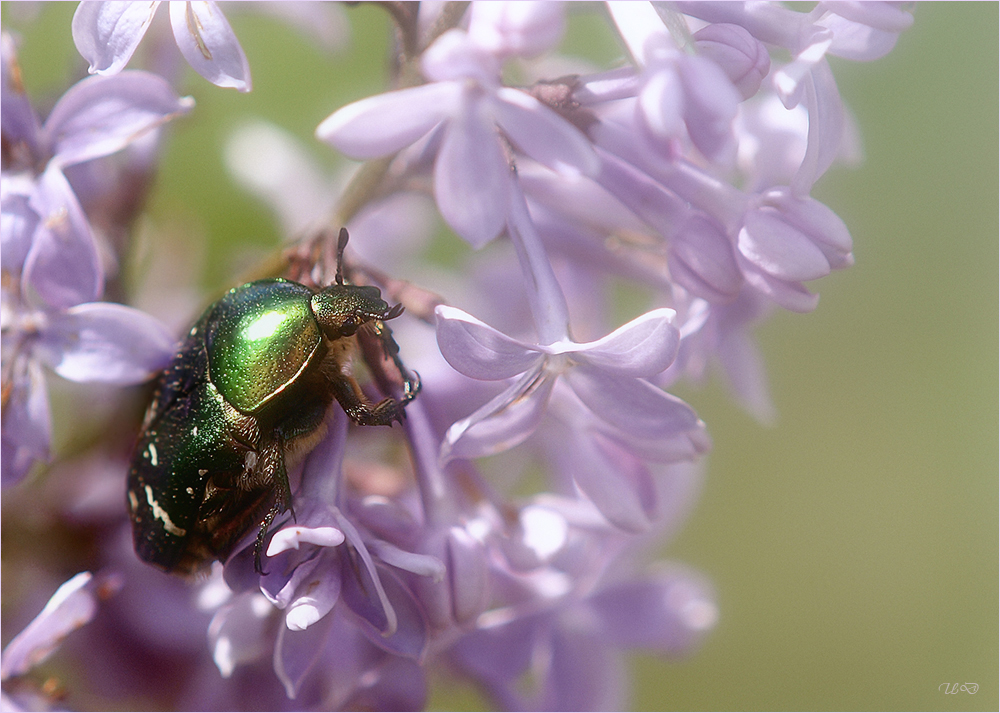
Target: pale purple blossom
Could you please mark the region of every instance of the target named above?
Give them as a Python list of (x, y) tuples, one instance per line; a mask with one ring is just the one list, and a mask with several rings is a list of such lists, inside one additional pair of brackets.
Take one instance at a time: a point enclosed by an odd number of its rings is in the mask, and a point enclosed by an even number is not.
[[(455, 29), (443, 34), (422, 56), (422, 69), (430, 83), (365, 99), (338, 110), (317, 127), (317, 136), (352, 158), (370, 158), (398, 152), (433, 132), (435, 160), (434, 178), (435, 196), (443, 217), (457, 233), (478, 248), (498, 235), (506, 222), (510, 177), (508, 164), (498, 130), (520, 151), (556, 172), (592, 174), (596, 169), (595, 156), (580, 131), (526, 92), (500, 85), (501, 58), (515, 52), (537, 52), (537, 46), (520, 35), (526, 22), (532, 29), (546, 30), (546, 23), (534, 27), (532, 12), (515, 18), (510, 15), (479, 12), (480, 23), (490, 23), (488, 30), (475, 23), (468, 33)], [(553, 40), (546, 36), (541, 45)]]
[(492, 454), (518, 445), (532, 433), (543, 415), (557, 377), (563, 376), (576, 395), (594, 415), (610, 424), (625, 439), (663, 439), (664, 444), (675, 438), (691, 439), (692, 452), (699, 451), (697, 433), (702, 426), (689, 406), (645, 381), (668, 367), (676, 354), (680, 337), (671, 323), (673, 310), (661, 309), (645, 314), (598, 341), (580, 344), (570, 340), (544, 345), (526, 343), (507, 336), (456, 308), (441, 306), (437, 308), (439, 347), (452, 367), (469, 377), (486, 380), (501, 380), (517, 377), (508, 389), (469, 417), (452, 425), (442, 446), (442, 459), (477, 457)]

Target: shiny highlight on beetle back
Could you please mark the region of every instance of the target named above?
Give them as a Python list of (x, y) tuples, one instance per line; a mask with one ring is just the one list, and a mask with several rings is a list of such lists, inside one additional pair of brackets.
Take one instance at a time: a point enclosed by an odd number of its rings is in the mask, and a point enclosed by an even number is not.
[(232, 290), (215, 305), (208, 317), (205, 336), (208, 353), (210, 378), (228, 402), (239, 411), (249, 414), (256, 413), (298, 378), (321, 343), (322, 335), (310, 308), (311, 291), (302, 285), (278, 279), (254, 282)]

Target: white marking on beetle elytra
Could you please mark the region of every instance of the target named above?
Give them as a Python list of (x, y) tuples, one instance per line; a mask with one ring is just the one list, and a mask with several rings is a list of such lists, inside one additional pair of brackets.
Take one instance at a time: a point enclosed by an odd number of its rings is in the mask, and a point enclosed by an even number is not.
[(158, 456), (155, 444), (150, 443), (147, 449), (147, 453), (150, 460), (151, 465), (155, 467), (158, 466)]
[(172, 521), (166, 511), (162, 509), (154, 498), (151, 486), (145, 485), (146, 499), (152, 510), (153, 517), (162, 521), (165, 529), (168, 533), (178, 537), (182, 537), (186, 535), (186, 529), (176, 526)]
[(133, 513), (137, 509), (138, 505), (138, 499), (133, 491), (129, 491), (128, 496), (130, 507), (130, 509)]

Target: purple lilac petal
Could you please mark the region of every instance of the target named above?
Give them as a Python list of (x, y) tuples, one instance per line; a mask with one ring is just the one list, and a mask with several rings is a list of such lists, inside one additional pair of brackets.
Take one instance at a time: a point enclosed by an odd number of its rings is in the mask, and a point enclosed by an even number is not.
[(839, 155), (844, 135), (844, 112), (836, 82), (827, 62), (823, 60), (814, 66), (802, 83), (809, 116), (808, 142), (803, 162), (792, 182), (792, 189), (797, 195), (806, 196), (817, 179), (828, 169)]
[(567, 372), (565, 377), (575, 393), (595, 415), (625, 433), (641, 438), (667, 438), (697, 428), (699, 421), (694, 411), (683, 401), (662, 390), (645, 380), (618, 376), (585, 365), (581, 365)]
[(295, 525), (283, 528), (273, 535), (267, 549), (267, 557), (273, 557), (280, 553), (290, 549), (298, 550), (302, 544), (310, 544), (325, 547), (334, 547), (340, 545), (345, 539), (344, 534), (334, 526), (307, 527)]
[(684, 104), (682, 83), (676, 72), (666, 69), (654, 73), (645, 83), (639, 95), (636, 105), (642, 125), (652, 136), (658, 139), (670, 138), (681, 134), (683, 126), (681, 111)]
[(497, 91), (498, 100), (494, 106), (497, 122), (511, 140), (523, 153), (560, 174), (571, 176), (580, 175), (593, 176), (599, 171), (599, 160), (590, 143), (581, 131), (533, 97), (517, 89), (504, 87)]
[(525, 160), (518, 163), (518, 179), (532, 207), (532, 216), (538, 221), (537, 204), (541, 203), (554, 212), (571, 218), (599, 231), (608, 233), (621, 229), (641, 231), (643, 226), (636, 216), (617, 199), (593, 180), (580, 176), (566, 176), (555, 174), (530, 161)]
[(669, 264), (671, 277), (693, 294), (714, 303), (727, 303), (736, 297), (743, 281), (730, 239), (718, 225), (703, 214), (696, 213), (691, 215), (675, 233), (669, 245)]
[(374, 540), (367, 544), (372, 554), (384, 563), (391, 566), (422, 577), (426, 577), (439, 581), (444, 577), (446, 570), (444, 563), (437, 557), (425, 554), (410, 552), (383, 540)]
[(571, 626), (556, 628), (552, 637), (551, 668), (545, 681), (545, 696), (538, 708), (542, 710), (564, 711), (605, 710), (623, 710), (626, 690), (626, 678), (621, 657), (608, 646), (604, 638)]
[[(0, 116), (0, 127), (5, 141), (12, 144), (25, 143), (29, 154), (36, 157), (40, 152), (39, 141), (40, 126), (38, 118), (27, 96), (21, 80), (20, 69), (17, 62), (15, 40), (6, 32), (1, 32), (0, 37), (0, 48), (2, 48), (2, 79), (0, 79), (0, 99), (4, 108)], [(5, 147), (5, 153), (9, 150)]]
[(435, 164), (434, 179), (435, 198), (442, 216), (451, 228), (475, 248), (481, 247), (496, 237), (506, 225), (510, 176), (510, 169), (502, 151), (492, 118), (488, 113), (489, 103), (476, 95), (480, 90), (466, 87), (461, 111), (447, 124)]
[(586, 432), (568, 450), (569, 465), (574, 481), (580, 489), (595, 505), (609, 522), (626, 532), (641, 533), (648, 530), (651, 519), (656, 509), (656, 495), (649, 470), (644, 463), (629, 452), (598, 433)]
[(390, 636), (396, 631), (398, 624), (396, 613), (379, 577), (377, 565), (354, 524), (338, 511), (335, 513), (339, 525), (349, 541), (340, 558), (342, 571), (342, 591), (348, 606), (384, 636)]
[(372, 580), (368, 578), (365, 568), (360, 568), (356, 571), (367, 581), (363, 582), (350, 571), (351, 566), (345, 557), (343, 599), (356, 616), (360, 628), (371, 643), (388, 652), (418, 660), (423, 656), (429, 643), (427, 623), (420, 606), (411, 593), (387, 567), (378, 567), (378, 578), (387, 598), (392, 602), (390, 609), (394, 614), (395, 623), (390, 629), (380, 610), (381, 606), (372, 595)]
[[(439, 632), (447, 629), (454, 624), (454, 612), (452, 604), (453, 595), (450, 578), (433, 579), (426, 577), (409, 577), (408, 582), (414, 595), (420, 603), (431, 632)], [(439, 532), (428, 538), (424, 545), (425, 550), (443, 554), (444, 546)]]
[(526, 57), (536, 56), (554, 47), (560, 40), (565, 29), (564, 9), (561, 3), (539, 2), (500, 2), (496, 3), (476, 3), (471, 6), (468, 34), (473, 43), (499, 57), (515, 56)]
[(775, 185), (788, 185), (803, 163), (808, 139), (808, 111), (801, 105), (790, 110), (786, 109), (778, 97), (772, 94), (767, 94), (742, 104), (737, 120), (743, 140), (739, 148), (740, 169), (747, 178), (746, 190), (756, 192)]
[(541, 617), (524, 616), (500, 625), (478, 628), (465, 635), (452, 647), (451, 654), (459, 666), (481, 680), (495, 684), (508, 685), (528, 670), (536, 643), (537, 633), (540, 628)]
[(339, 527), (339, 512), (335, 506), (339, 499), (344, 449), (347, 436), (349, 420), (343, 410), (335, 406), (327, 415), (328, 431), (320, 442), (307, 457), (303, 468), (302, 479), (303, 496), (316, 503), (318, 507), (305, 514), (301, 523), (316, 527), (332, 525)]
[(712, 449), (704, 422), (698, 421), (695, 428), (675, 434), (662, 435), (653, 437), (625, 432), (608, 424), (600, 424), (596, 427), (609, 439), (619, 443), (629, 452), (635, 456), (659, 463), (673, 463), (692, 460)]
[(353, 500), (350, 505), (350, 512), (359, 525), (372, 532), (377, 536), (389, 540), (402, 542), (418, 528), (417, 519), (414, 514), (399, 500), (381, 495), (369, 495), (359, 500)]
[(527, 344), (508, 336), (459, 309), (440, 304), (435, 310), (438, 344), (442, 355), (455, 370), (471, 378), (483, 380), (501, 380), (523, 373), (543, 358), (541, 353)]
[(52, 307), (63, 308), (95, 300), (102, 294), (104, 277), (95, 240), (88, 221), (71, 187), (59, 167), (51, 163), (40, 178), (35, 192), (31, 198), (31, 207), (41, 218), (34, 235), (33, 244), (25, 261), (23, 277), (25, 284), (33, 289)]
[(72, 21), (72, 33), (74, 42), (82, 57), (90, 63), (90, 74), (112, 75), (121, 71), (131, 58), (147, 30), (160, 3), (156, 2), (106, 2), (84, 1), (79, 3)]
[(527, 293), (529, 305), (540, 343), (548, 345), (567, 340), (569, 327), (569, 314), (565, 296), (559, 284), (534, 222), (528, 212), (527, 203), (519, 182), (511, 180), (507, 235), (515, 249), (522, 272), (530, 283)]
[(872, 61), (883, 57), (893, 49), (899, 37), (898, 32), (887, 32), (834, 15), (822, 19), (819, 23), (832, 31), (834, 40), (829, 49), (829, 54), (853, 61)]
[(65, 311), (52, 314), (39, 346), (40, 354), (61, 377), (78, 382), (94, 382), (128, 385), (144, 382), (169, 362), (174, 352), (175, 341), (164, 325), (150, 315), (131, 307), (113, 303), (96, 302), (77, 305)]
[(248, 62), (240, 44), (219, 6), (216, 2), (169, 2), (169, 14), (173, 33), (179, 49), (192, 67), (210, 82), (221, 87), (232, 87), (241, 92), (251, 92), (252, 84)]
[(351, 158), (364, 159), (391, 154), (411, 144), (429, 132), (439, 123), (457, 110), (461, 94), (461, 86), (450, 82), (440, 82), (384, 93), (349, 104), (335, 112), (318, 125), (315, 133), (318, 139), (328, 143)]
[(818, 302), (818, 296), (809, 292), (801, 283), (786, 281), (768, 274), (741, 257), (741, 268), (748, 284), (781, 306), (792, 311), (804, 313), (812, 311)]
[(913, 23), (913, 15), (907, 11), (905, 3), (889, 2), (861, 2), (846, 0), (839, 0), (835, 2), (824, 2), (818, 3), (823, 9), (850, 20), (882, 31), (899, 33), (909, 28)]
[(830, 265), (823, 253), (809, 237), (796, 228), (788, 224), (775, 208), (763, 207), (747, 214), (744, 227), (740, 230), (737, 245), (741, 254), (759, 269), (778, 279), (797, 282), (816, 279), (829, 274)]
[(700, 55), (716, 63), (723, 71), (745, 100), (755, 95), (770, 70), (770, 57), (764, 45), (741, 26), (727, 23), (716, 23), (707, 25), (693, 34), (693, 39)]
[(295, 700), (305, 679), (319, 660), (334, 623), (334, 617), (330, 616), (310, 628), (296, 630), (284, 627), (279, 628), (275, 645), (273, 659), (274, 671), (281, 682), (289, 699)]
[(797, 50), (802, 39), (806, 25), (811, 24), (810, 15), (783, 6), (767, 3), (709, 3), (700, 1), (680, 0), (673, 5), (682, 13), (713, 23), (730, 23), (737, 24), (745, 28), (755, 37), (763, 42)]
[(470, 81), (482, 87), (496, 88), (500, 73), (500, 59), (473, 41), (466, 32), (458, 29), (451, 29), (441, 35), (421, 56), (421, 68), (423, 75), (433, 82), (455, 82), (463, 85)]
[(713, 592), (704, 579), (679, 568), (665, 569), (650, 576), (610, 587), (591, 597), (589, 603), (604, 623), (604, 630), (609, 639), (622, 648), (641, 647), (672, 655), (687, 653), (715, 624), (718, 614)]
[(46, 120), (43, 130), (54, 155), (53, 162), (64, 167), (117, 152), (143, 134), (188, 111), (195, 105), (190, 97), (180, 98), (163, 78), (154, 74), (135, 70), (108, 77), (89, 77), (75, 84), (61, 97)]
[(652, 377), (669, 367), (676, 357), (680, 342), (679, 331), (672, 325), (677, 312), (671, 309), (661, 308), (650, 311), (631, 321), (599, 340), (576, 345), (572, 352), (573, 358), (598, 369), (622, 376), (643, 377)]
[(759, 422), (765, 425), (773, 425), (777, 418), (777, 411), (771, 399), (764, 360), (752, 338), (742, 329), (731, 329), (726, 331), (716, 348), (718, 357), (739, 403)]
[(296, 588), (296, 595), (287, 608), (285, 616), (286, 628), (293, 631), (302, 631), (314, 625), (329, 614), (339, 599), (342, 587), (341, 570), (328, 561), (326, 566), (319, 566), (312, 570), (311, 576), (302, 580)]
[(607, 9), (620, 36), (633, 60), (641, 67), (661, 63), (677, 54), (677, 45), (669, 35), (655, 8), (649, 3), (613, 2), (607, 4)]
[(544, 377), (544, 363), (540, 362), (503, 392), (469, 416), (455, 423), (450, 427), (442, 444), (440, 458), (443, 463), (454, 458), (474, 458), (498, 453), (518, 445), (533, 433), (545, 412), (555, 379)]
[(716, 161), (728, 161), (735, 148), (735, 139), (732, 128), (740, 96), (723, 71), (710, 60), (697, 56), (687, 56), (679, 63), (678, 70), (684, 90), (684, 118), (688, 133), (693, 143), (704, 156)]
[(447, 570), (450, 580), (454, 621), (460, 625), (471, 623), (480, 615), (487, 605), (489, 594), (488, 554), (482, 542), (473, 537), (465, 528), (451, 527), (448, 532), (446, 540), (446, 549), (448, 560)]
[(21, 273), (25, 259), (28, 255), (39, 220), (39, 215), (30, 207), (30, 195), (34, 187), (34, 181), (23, 174), (5, 175), (0, 188), (2, 195), (0, 206), (0, 260), (3, 270), (15, 275)]
[(3, 421), (0, 436), (2, 440), (2, 480), (4, 488), (17, 483), (26, 475), (36, 460), (48, 460), (51, 440), (51, 419), (45, 375), (40, 364), (32, 359), (18, 359), (15, 366), (2, 416)]
[(768, 192), (765, 196), (766, 202), (778, 210), (783, 220), (809, 238), (823, 254), (832, 269), (841, 269), (853, 265), (852, 240), (846, 224), (827, 206), (812, 198), (800, 198), (790, 195), (787, 190), (780, 189)]
[(771, 84), (776, 94), (787, 108), (791, 108), (801, 103), (809, 74), (816, 65), (824, 61), (826, 53), (833, 40), (831, 31), (816, 27), (817, 31), (813, 34), (811, 42), (805, 45), (801, 51), (789, 62), (773, 73)]
[[(301, 583), (309, 579), (317, 568), (330, 565), (325, 554), (311, 547), (302, 551), (286, 551), (267, 561), (267, 574), (258, 576), (258, 586), (261, 593), (275, 606), (283, 610), (289, 607), (299, 591)], [(327, 586), (334, 586), (330, 582)]]
[(96, 583), (90, 572), (81, 572), (60, 586), (46, 604), (42, 611), (5, 646), (0, 664), (0, 679), (4, 680), (24, 673), (45, 660), (58, 648), (65, 637), (91, 620), (97, 611)]
[(213, 617), (208, 629), (208, 641), (214, 662), (223, 678), (229, 678), (237, 666), (255, 661), (268, 653), (267, 639), (265, 633), (269, 627), (269, 620), (276, 611), (269, 601), (259, 592), (250, 591), (236, 596), (220, 608)]
[(816, 23), (830, 29), (834, 35), (834, 41), (829, 50), (830, 54), (856, 61), (870, 61), (881, 58), (894, 47), (900, 33), (912, 25), (914, 16), (895, 3), (877, 2), (824, 2), (819, 5), (831, 12)]

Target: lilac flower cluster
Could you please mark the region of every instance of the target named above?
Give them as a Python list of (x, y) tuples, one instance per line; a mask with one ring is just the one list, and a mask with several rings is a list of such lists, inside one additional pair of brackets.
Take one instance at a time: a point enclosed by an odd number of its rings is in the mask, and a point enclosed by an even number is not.
[[(819, 3), (806, 13), (769, 3), (608, 2), (598, 6), (628, 57), (604, 70), (558, 55), (569, 7), (552, 1), (387, 5), (398, 27), (396, 88), (343, 106), (318, 125), (316, 138), (363, 165), (315, 215), (298, 197), (326, 192), (303, 177), (264, 187), (260, 173), (309, 162), (271, 129), (241, 135), (230, 161), (291, 226), (320, 282), (332, 280), (331, 266), (313, 261), (317, 224), (351, 229), (350, 271), (407, 308), (393, 326), (406, 365), (421, 375), (423, 391), (407, 408), (404, 429), (354, 429), (336, 404), (328, 414), (326, 435), (292, 475), (295, 508), (272, 526), (262, 575), (254, 571), (253, 540), (192, 587), (147, 569), (132, 556), (124, 511), (106, 515), (102, 582), (114, 581), (109, 627), (137, 647), (196, 664), (144, 674), (170, 681), (169, 705), (203, 709), (418, 708), (426, 703), (428, 668), (438, 667), (476, 682), (498, 707), (517, 709), (619, 709), (629, 698), (622, 654), (635, 648), (675, 655), (693, 650), (718, 618), (712, 588), (703, 576), (679, 564), (650, 561), (654, 551), (679, 527), (698, 494), (708, 430), (691, 407), (665, 389), (721, 363), (741, 404), (763, 421), (773, 412), (750, 330), (775, 307), (807, 313), (817, 304), (806, 283), (853, 264), (851, 237), (842, 220), (808, 193), (830, 165), (857, 152), (827, 56), (868, 62), (886, 54), (913, 17), (894, 3)], [(94, 75), (72, 86), (41, 123), (23, 91), (12, 37), (3, 36), (3, 480), (7, 487), (51, 456), (46, 367), (65, 379), (120, 384), (143, 382), (170, 358), (175, 342), (156, 319), (132, 307), (99, 301), (117, 250), (77, 196), (116, 200), (116, 173), (129, 161), (155, 166), (165, 123), (194, 110), (159, 74), (125, 68), (151, 25), (159, 3), (82, 2), (73, 18), (73, 39)], [(181, 53), (197, 72), (216, 85), (251, 91), (248, 60), (216, 3), (169, 3), (170, 27)], [(45, 611), (3, 652), (3, 679), (22, 676), (70, 630), (93, 617), (95, 585), (82, 573), (61, 588)], [(426, 259), (431, 199), (446, 226), (470, 247), (446, 276)], [(623, 283), (648, 298), (646, 312), (621, 321), (612, 294)], [(71, 174), (66, 169), (101, 162), (106, 170)], [(13, 694), (5, 682), (5, 705), (28, 705)]]

